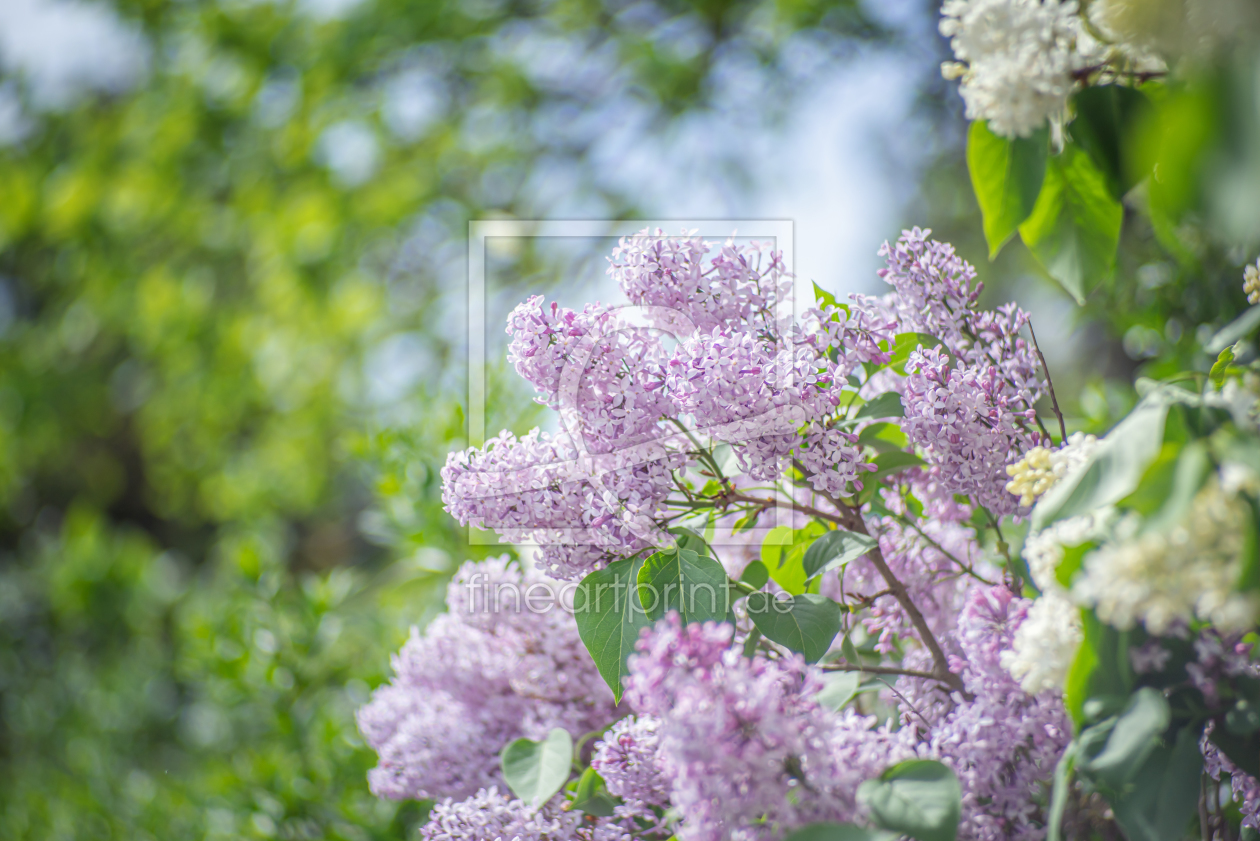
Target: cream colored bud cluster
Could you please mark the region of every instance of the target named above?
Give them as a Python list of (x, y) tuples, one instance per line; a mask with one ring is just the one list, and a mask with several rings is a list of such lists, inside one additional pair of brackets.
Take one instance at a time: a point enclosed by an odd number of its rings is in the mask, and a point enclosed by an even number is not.
[(1020, 497), (1020, 504), (1026, 507), (1030, 506), (1060, 478), (1055, 475), (1052, 457), (1053, 451), (1045, 447), (1032, 448), (1018, 463), (1007, 466), (1006, 471), (1011, 480), (1006, 486), (1007, 491)]
[(1062, 447), (1056, 450), (1043, 447), (1036, 447), (1028, 451), (1021, 460), (1007, 467), (1006, 471), (1011, 480), (1006, 486), (1007, 491), (1020, 497), (1020, 504), (1025, 507), (1030, 506), (1070, 471), (1084, 462), (1098, 445), (1097, 437), (1077, 432), (1070, 436)]
[(1250, 304), (1260, 304), (1260, 260), (1254, 265), (1248, 265), (1244, 271), (1244, 291)]

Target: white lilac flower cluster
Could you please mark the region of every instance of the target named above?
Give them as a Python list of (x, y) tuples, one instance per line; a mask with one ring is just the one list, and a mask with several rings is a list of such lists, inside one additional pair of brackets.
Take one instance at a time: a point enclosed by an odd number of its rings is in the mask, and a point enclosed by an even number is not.
[(986, 120), (993, 133), (1009, 137), (1026, 137), (1046, 122), (1065, 113), (1069, 97), (1079, 84), (1076, 75), (1102, 61), (1106, 49), (1090, 34), (1081, 17), (1077, 0), (948, 0), (943, 5), (939, 31), (949, 39), (957, 61), (944, 64), (941, 71), (948, 78), (961, 78), (961, 93), (966, 104), (966, 117), (975, 120)]
[(1242, 499), (1225, 494), (1214, 476), (1193, 500), (1185, 517), (1169, 527), (1157, 523), (1144, 526), (1128, 517), (1116, 526), (1113, 540), (1086, 556), (1082, 574), (1073, 587), (1073, 594), (1080, 603), (1094, 608), (1101, 620), (1124, 631), (1140, 622), (1149, 632), (1157, 635), (1198, 618), (1225, 632), (1243, 630), (1256, 622), (1257, 606), (1254, 597), (1234, 591), (1243, 564), (1244, 522), (1251, 515), (1249, 506)]
[[(1260, 613), (1256, 597), (1235, 591), (1243, 565), (1245, 521), (1252, 513), (1238, 492), (1253, 489), (1256, 474), (1237, 463), (1226, 463), (1195, 496), (1184, 515), (1174, 522), (1148, 522), (1134, 514), (1122, 516), (1110, 507), (1058, 521), (1028, 536), (1022, 552), (1032, 578), (1041, 594), (1029, 610), (1028, 618), (1015, 635), (1012, 649), (1003, 653), (1003, 664), (1028, 692), (1062, 687), (1073, 657), (1083, 637), (1079, 609), (1092, 608), (1103, 622), (1124, 631), (1140, 624), (1149, 633), (1164, 636), (1200, 619), (1227, 633), (1252, 627)], [(1065, 477), (1082, 468), (1102, 443), (1077, 433), (1057, 452), (1039, 448), (1011, 468), (1010, 492), (1032, 502)], [(1068, 549), (1081, 551), (1080, 568), (1069, 580), (1059, 569)]]

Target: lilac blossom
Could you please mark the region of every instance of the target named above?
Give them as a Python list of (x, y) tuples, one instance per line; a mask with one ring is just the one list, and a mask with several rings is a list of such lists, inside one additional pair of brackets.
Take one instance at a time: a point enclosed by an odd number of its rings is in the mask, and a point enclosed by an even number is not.
[(379, 764), (368, 778), (375, 794), (392, 798), (463, 797), (500, 782), (498, 752), (505, 743), (519, 737), (542, 738), (554, 727), (565, 727), (575, 738), (615, 719), (612, 697), (577, 635), (572, 616), (558, 606), (544, 612), (526, 609), (519, 597), (534, 584), (554, 587), (558, 584), (536, 573), (525, 573), (505, 558), (463, 565), (446, 594), (448, 612), (435, 619), (422, 634), (416, 632), (393, 660), (394, 676), (357, 715), (361, 733), (380, 756)]
[(678, 836), (685, 841), (720, 841), (727, 838), (770, 838), (779, 834), (779, 826), (793, 826), (843, 815), (844, 802), (825, 789), (832, 779), (834, 762), (827, 748), (832, 717), (811, 700), (822, 684), (798, 657), (781, 660), (749, 659), (730, 647), (732, 627), (710, 623), (682, 626), (673, 613), (640, 641), (640, 653), (631, 658), (631, 673), (626, 682), (626, 700), (640, 713), (658, 717), (661, 765), (671, 784), (671, 803), (684, 818)]
[(608, 731), (596, 746), (591, 765), (600, 775), (610, 793), (633, 803), (664, 807), (669, 801), (669, 783), (663, 772), (660, 755), (660, 720), (650, 715), (621, 719)]
[(954, 493), (969, 495), (997, 517), (1016, 512), (1019, 501), (1006, 491), (1006, 466), (1043, 439), (1027, 429), (1026, 422), (1036, 417), (1033, 409), (1013, 406), (1003, 395), (1004, 385), (994, 365), (984, 370), (954, 367), (952, 358), (937, 347), (910, 353), (902, 402), (906, 414), (902, 427), (909, 440), (925, 451), (937, 479)]
[(775, 322), (774, 308), (784, 300), (791, 287), (791, 277), (782, 260), (782, 253), (761, 242), (738, 246), (731, 237), (710, 258), (715, 246), (692, 233), (670, 238), (659, 228), (654, 231), (646, 229), (631, 237), (622, 237), (609, 260), (608, 275), (617, 281), (630, 303), (671, 309), (685, 315), (696, 329), (706, 332), (715, 328), (741, 327), (753, 322), (766, 324)]

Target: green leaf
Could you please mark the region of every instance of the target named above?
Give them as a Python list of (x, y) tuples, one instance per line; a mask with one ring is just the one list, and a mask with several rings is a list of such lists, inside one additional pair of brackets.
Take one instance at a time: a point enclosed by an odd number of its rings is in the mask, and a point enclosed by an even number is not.
[(861, 673), (854, 671), (833, 671), (823, 675), (824, 688), (817, 693), (815, 699), (820, 706), (830, 710), (837, 711), (844, 707), (857, 694), (861, 679)]
[(971, 123), (968, 135), (966, 155), (972, 185), (982, 212), (984, 234), (989, 247), (989, 255), (992, 260), (1033, 211), (1045, 177), (1048, 152), (1048, 130), (1043, 128), (1028, 138), (1005, 139), (992, 133), (984, 122), (978, 120)]
[(1214, 336), (1205, 346), (1205, 350), (1209, 353), (1220, 353), (1240, 340), (1249, 336), (1260, 326), (1260, 304), (1250, 308)]
[(1128, 705), (1113, 727), (1102, 751), (1094, 757), (1078, 762), (1078, 768), (1092, 778), (1118, 792), (1136, 776), (1149, 755), (1159, 744), (1159, 739), (1171, 722), (1171, 712), (1167, 701), (1159, 691), (1145, 686), (1133, 694)]
[(558, 792), (568, 779), (572, 762), (573, 752), (572, 738), (567, 730), (558, 727), (552, 729), (544, 741), (538, 742), (523, 738), (518, 739), (505, 746), (501, 753), (501, 763), (504, 780), (515, 795), (532, 808), (538, 808)]
[(785, 837), (783, 841), (894, 841), (895, 835), (887, 832), (857, 826), (852, 824), (830, 823), (819, 823), (806, 826), (791, 833)]
[(769, 573), (764, 563), (755, 559), (747, 565), (740, 576), (740, 581), (748, 585), (754, 589), (760, 589), (766, 584), (769, 579)]
[(714, 553), (703, 537), (691, 529), (683, 527), (668, 528), (668, 533), (675, 537), (678, 548), (692, 551), (701, 556), (712, 557)]
[(908, 439), (904, 433), (897, 424), (888, 422), (876, 422), (865, 427), (859, 435), (858, 441), (859, 445), (872, 448), (882, 452), (904, 449), (908, 444)]
[(1071, 788), (1071, 781), (1078, 750), (1077, 741), (1070, 744), (1056, 765), (1049, 809), (1046, 841), (1062, 841), (1062, 822)]
[(1096, 546), (1092, 541), (1069, 547), (1064, 547), (1063, 556), (1055, 570), (1055, 578), (1063, 588), (1070, 588), (1074, 577), (1083, 564), (1084, 556)]
[(1255, 733), (1244, 735), (1233, 733), (1226, 727), (1217, 725), (1208, 737), (1236, 766), (1246, 773), (1254, 777), (1260, 777), (1260, 734)]
[(1215, 362), (1212, 366), (1209, 373), (1209, 377), (1213, 383), (1218, 389), (1222, 387), (1229, 367), (1235, 357), (1235, 345), (1228, 346), (1221, 350)]
[(854, 418), (877, 418), (904, 417), (904, 408), (901, 402), (900, 395), (895, 392), (886, 392), (861, 406)]
[(1111, 275), (1115, 264), (1123, 213), (1121, 205), (1110, 193), (1106, 179), (1079, 147), (1069, 144), (1062, 153), (1049, 161), (1043, 186), (1032, 213), (1019, 227), (1021, 237), (1043, 268), (1081, 304), (1089, 292), (1101, 281)]
[(813, 542), (804, 553), (802, 563), (807, 579), (827, 570), (842, 566), (872, 550), (879, 545), (875, 538), (862, 534), (841, 530), (833, 530), (827, 532)]
[(897, 334), (894, 338), (894, 342), (891, 350), (892, 354), (887, 366), (894, 369), (898, 366), (903, 366), (908, 359), (911, 353), (921, 347), (925, 349), (933, 348), (941, 345), (941, 341), (934, 336), (926, 333), (911, 332)]
[(626, 660), (633, 651), (641, 630), (651, 624), (636, 593), (638, 572), (645, 561), (635, 558), (617, 561), (584, 577), (574, 594), (574, 616), (580, 636), (603, 678), (612, 690), (615, 700), (619, 703), (622, 692), (622, 679), (627, 673)]
[(582, 774), (577, 783), (573, 798), (568, 805), (570, 809), (577, 810), (589, 815), (604, 817), (611, 817), (619, 800), (608, 793), (602, 779), (594, 768), (588, 767)]
[(1084, 468), (1058, 482), (1039, 499), (1032, 513), (1031, 530), (1037, 532), (1056, 521), (1114, 504), (1134, 491), (1149, 465), (1160, 454), (1164, 435), (1164, 426), (1170, 405), (1194, 397), (1188, 393), (1169, 388), (1161, 388), (1147, 394), (1134, 410), (1105, 437)]
[(1170, 746), (1159, 745), (1150, 754), (1124, 794), (1112, 800), (1113, 813), (1129, 841), (1179, 841), (1187, 836), (1188, 825), (1195, 817), (1199, 800), (1203, 762), (1199, 747), (1200, 729), (1187, 726), (1179, 729)]
[(644, 562), (637, 575), (638, 597), (650, 620), (656, 621), (670, 611), (676, 611), (684, 625), (698, 622), (713, 621), (724, 621), (729, 608), (727, 575), (721, 564), (711, 558), (702, 556), (691, 550), (681, 549), (656, 553)]
[(1132, 675), (1124, 634), (1101, 622), (1092, 610), (1082, 610), (1082, 624), (1084, 637), (1069, 669), (1065, 684), (1064, 704), (1078, 727), (1084, 725), (1086, 702), (1092, 699), (1115, 696), (1127, 697), (1131, 689)]
[(955, 841), (961, 812), (961, 792), (957, 778), (947, 766), (933, 760), (910, 760), (890, 767), (879, 778), (862, 783), (857, 792), (858, 799), (868, 808), (875, 823), (884, 828), (923, 841)]
[(846, 304), (839, 303), (833, 294), (821, 288), (817, 283), (813, 283), (813, 287), (815, 292), (815, 297), (821, 309), (827, 306), (835, 306), (848, 313), (850, 307)]
[(840, 629), (842, 612), (840, 606), (830, 599), (820, 595), (807, 593), (778, 599), (764, 592), (750, 594), (747, 601), (748, 612), (755, 625), (765, 637), (803, 655), (807, 662), (815, 663), (826, 654)]
[(770, 530), (763, 542), (761, 550), (761, 558), (773, 580), (787, 592), (794, 595), (804, 593), (809, 576), (804, 573), (803, 558), (807, 547), (818, 537), (827, 531), (826, 527), (816, 522), (811, 522), (801, 529), (792, 529), (783, 525)]
[(867, 477), (864, 481), (870, 484), (874, 484), (884, 477), (908, 468), (925, 464), (924, 460), (912, 453), (901, 451), (890, 451), (879, 455), (873, 461), (877, 468), (875, 472)]
[(1094, 164), (1105, 177), (1112, 195), (1118, 200), (1150, 171), (1141, 171), (1135, 160), (1127, 156), (1127, 138), (1131, 137), (1135, 127), (1150, 118), (1152, 107), (1150, 100), (1135, 88), (1116, 85), (1086, 87), (1074, 96), (1076, 116), (1069, 128), (1072, 138), (1086, 150)]
[(852, 665), (861, 666), (862, 662), (861, 658), (848, 633), (842, 638), (841, 653), (847, 663)]

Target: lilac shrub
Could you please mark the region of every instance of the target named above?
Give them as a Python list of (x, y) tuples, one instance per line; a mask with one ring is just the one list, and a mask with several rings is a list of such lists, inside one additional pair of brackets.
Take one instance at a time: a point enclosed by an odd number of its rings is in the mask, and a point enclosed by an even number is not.
[[(495, 531), (503, 541), (537, 546), (531, 557), (464, 565), (450, 586), (447, 613), (412, 638), (395, 660), (395, 676), (359, 714), (361, 731), (381, 757), (370, 783), (379, 796), (437, 800), (425, 839), (649, 839), (775, 841), (816, 822), (872, 825), (917, 837), (1036, 841), (1069, 825), (1087, 835), (1129, 808), (1108, 777), (1089, 764), (1125, 715), (1157, 722), (1184, 689), (1198, 709), (1238, 730), (1238, 694), (1254, 676), (1237, 633), (1255, 620), (1256, 597), (1230, 591), (1241, 574), (1251, 472), (1225, 467), (1170, 510), (1168, 537), (1108, 504), (1063, 508), (1108, 482), (1089, 478), (1122, 444), (1046, 428), (1035, 405), (1052, 392), (1027, 314), (1013, 304), (981, 310), (975, 271), (948, 246), (917, 227), (882, 249), (888, 294), (839, 303), (823, 292), (797, 318), (791, 311), (792, 275), (771, 247), (646, 232), (620, 240), (607, 269), (629, 303), (569, 309), (533, 296), (509, 315), (509, 360), (558, 420), (556, 433), (499, 434), (482, 447), (451, 454), (442, 473), (445, 508), (463, 524)], [(1210, 777), (1229, 780), (1249, 822), (1257, 812), (1254, 779), (1216, 749), (1225, 737), (1202, 718), (1167, 744), (1190, 745), (1177, 761), (1199, 774), (1201, 733)], [(1065, 685), (1100, 680), (1077, 652), (1124, 632), (1126, 683), (1087, 701), (1065, 696)], [(919, 775), (950, 808), (908, 819), (887, 795), (904, 775)], [(1020, 558), (1003, 532), (1031, 520), (1031, 530)], [(572, 765), (543, 759), (552, 745), (572, 744)], [(504, 749), (538, 763), (523, 777)], [(542, 611), (527, 595), (538, 587), (549, 593)], [(1114, 814), (1093, 807), (1099, 795), (1118, 805)]]

